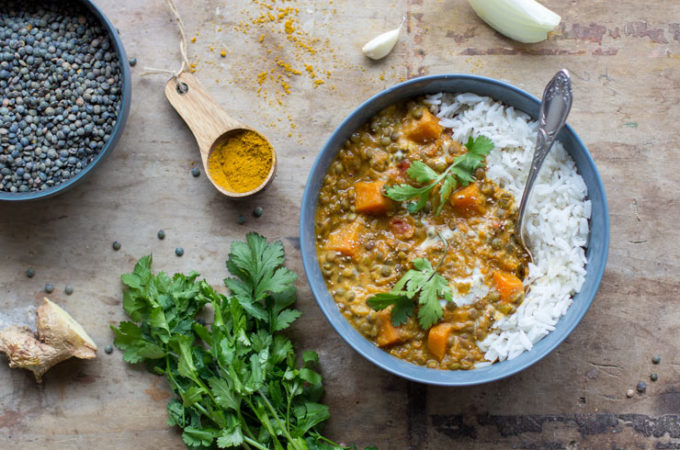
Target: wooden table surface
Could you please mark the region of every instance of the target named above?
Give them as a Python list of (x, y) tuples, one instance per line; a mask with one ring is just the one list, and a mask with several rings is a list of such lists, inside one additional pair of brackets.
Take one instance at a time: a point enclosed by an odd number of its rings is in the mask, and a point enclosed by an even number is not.
[[(170, 272), (197, 269), (216, 287), (226, 275), (224, 264), (230, 244), (251, 229), (284, 242), (290, 267), (303, 275), (298, 244), (298, 213), (306, 178), (319, 149), (338, 123), (363, 100), (389, 86), (415, 76), (440, 73), (468, 73), (502, 79), (540, 97), (543, 85), (563, 66), (573, 73), (575, 103), (569, 121), (589, 148), (603, 178), (611, 213), (611, 245), (606, 272), (598, 295), (582, 323), (556, 351), (532, 367), (506, 380), (469, 388), (440, 388), (411, 383), (376, 368), (347, 346), (322, 316), (302, 275), (298, 305), (304, 315), (292, 332), (298, 349), (319, 349), (331, 415), (326, 431), (332, 439), (388, 449), (495, 448), (559, 449), (566, 448), (680, 448), (680, 359), (677, 353), (680, 318), (680, 246), (678, 242), (680, 171), (678, 128), (680, 89), (680, 2), (668, 0), (546, 0), (544, 4), (562, 15), (562, 24), (547, 42), (523, 46), (499, 36), (476, 17), (465, 0), (405, 0), (177, 1), (191, 41), (188, 54), (202, 83), (229, 112), (268, 135), (279, 155), (278, 177), (264, 195), (237, 204), (218, 195), (204, 175), (193, 179), (189, 170), (200, 161), (193, 137), (162, 95), (166, 75), (141, 76), (146, 66), (175, 69), (179, 60), (177, 29), (162, 0), (97, 0), (118, 29), (128, 51), (139, 62), (133, 69), (133, 103), (124, 136), (112, 156), (84, 183), (57, 198), (34, 203), (0, 205), (0, 290), (3, 324), (10, 317), (32, 323), (26, 309), (40, 301), (46, 281), (57, 287), (51, 297), (83, 324), (101, 348), (96, 361), (68, 361), (48, 372), (42, 385), (36, 385), (30, 373), (0, 366), (0, 448), (183, 448), (179, 433), (166, 425), (167, 387), (162, 379), (123, 363), (119, 350), (108, 356), (101, 349), (113, 341), (109, 325), (123, 319), (119, 274), (131, 270), (136, 259), (153, 251), (156, 269)], [(397, 25), (404, 15), (407, 21), (393, 54), (377, 63), (364, 59), (359, 48), (368, 39)], [(625, 391), (646, 380), (648, 392), (628, 398)], [(255, 205), (264, 207), (264, 216), (255, 220), (250, 213)], [(120, 252), (110, 249), (114, 239), (123, 243)], [(175, 246), (185, 247), (183, 258), (174, 256)], [(23, 275), (30, 266), (37, 272), (31, 280)], [(63, 294), (66, 283), (76, 290), (70, 297)], [(650, 363), (653, 353), (662, 356), (660, 365)], [(168, 234), (162, 242), (155, 237), (160, 228)], [(239, 213), (248, 217), (245, 225), (236, 224)], [(659, 382), (648, 380), (657, 371)]]

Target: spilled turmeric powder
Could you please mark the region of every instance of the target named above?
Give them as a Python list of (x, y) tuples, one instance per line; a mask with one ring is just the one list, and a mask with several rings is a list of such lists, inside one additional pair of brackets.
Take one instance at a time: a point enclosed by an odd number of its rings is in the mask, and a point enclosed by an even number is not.
[(236, 193), (242, 193), (252, 191), (261, 185), (269, 174), (273, 161), (273, 151), (271, 145), (259, 134), (250, 130), (237, 130), (229, 135), (224, 141), (217, 143), (208, 158), (208, 171), (212, 180), (225, 190)]

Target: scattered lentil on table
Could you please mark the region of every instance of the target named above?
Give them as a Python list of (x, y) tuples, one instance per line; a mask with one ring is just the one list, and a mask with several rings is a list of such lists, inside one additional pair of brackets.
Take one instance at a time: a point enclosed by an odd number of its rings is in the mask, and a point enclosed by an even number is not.
[(136, 66), (137, 62), (137, 59), (134, 57), (130, 57), (128, 62), (130, 63), (128, 64), (132, 67)]
[(242, 225), (246, 223), (246, 220), (245, 215), (241, 214), (239, 214), (237, 218), (237, 221), (239, 225)]
[(0, 106), (0, 191), (13, 192), (40, 191), (60, 184), (72, 178), (86, 168), (103, 149), (110, 138), (116, 122), (121, 98), (122, 79), (119, 61), (104, 27), (78, 2), (68, 0), (60, 2), (37, 2), (21, 0), (6, 0), (0, 11), (0, 90), (3, 100)]
[(163, 231), (162, 229), (157, 232), (157, 238), (160, 240), (164, 240), (166, 235), (164, 229)]
[(253, 212), (253, 216), (257, 218), (261, 217), (263, 214), (263, 208), (258, 206), (259, 207), (254, 208)]
[(657, 373), (653, 373), (650, 375), (650, 379), (653, 383), (654, 382), (658, 381), (658, 375)]
[(44, 287), (44, 291), (49, 294), (50, 292), (51, 294), (54, 290), (54, 288), (53, 284), (49, 283), (46, 283)]
[(636, 389), (638, 393), (642, 393), (646, 392), (647, 385), (646, 384), (646, 383), (641, 381), (637, 384)]
[(655, 364), (659, 364), (661, 361), (661, 357), (658, 355), (654, 355), (652, 358), (652, 363)]
[(72, 286), (68, 285), (65, 288), (65, 293), (66, 295), (70, 295), (73, 294), (74, 290)]
[(121, 243), (117, 241), (114, 241), (112, 245), (113, 250), (116, 251), (120, 250), (121, 246)]
[(105, 353), (108, 354), (112, 354), (113, 352), (113, 346), (111, 345), (106, 345), (104, 349)]
[(34, 269), (30, 268), (26, 271), (26, 276), (29, 278), (33, 278), (35, 274), (35, 273)]
[(191, 173), (193, 177), (199, 177), (200, 175), (200, 170), (196, 167), (195, 167), (191, 169)]
[(628, 389), (626, 393), (626, 395), (628, 398), (632, 398), (634, 395), (635, 391), (632, 389)]
[(181, 247), (177, 247), (175, 250), (175, 252), (176, 256), (180, 257), (183, 256), (184, 252), (184, 249)]

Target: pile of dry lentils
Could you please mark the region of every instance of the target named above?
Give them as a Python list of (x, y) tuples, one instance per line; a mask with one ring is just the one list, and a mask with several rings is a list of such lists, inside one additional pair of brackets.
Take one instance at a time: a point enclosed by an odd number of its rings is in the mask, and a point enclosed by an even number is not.
[(0, 0), (0, 191), (11, 192), (40, 191), (67, 181), (87, 167), (106, 145), (113, 131), (120, 106), (122, 79), (120, 63), (105, 29), (89, 11), (73, 1)]

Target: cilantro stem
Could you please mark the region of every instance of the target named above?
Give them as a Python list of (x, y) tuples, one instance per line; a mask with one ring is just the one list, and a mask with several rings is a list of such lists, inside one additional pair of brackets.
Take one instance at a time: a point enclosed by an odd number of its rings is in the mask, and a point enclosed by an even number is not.
[(243, 437), (245, 442), (261, 450), (269, 450), (268, 448), (260, 444), (256, 441), (247, 436), (245, 436)]
[(257, 409), (250, 399), (246, 399), (247, 404), (249, 405), (251, 409), (258, 419), (267, 430), (271, 436), (274, 443), (274, 448), (278, 449), (279, 448), (283, 449), (283, 447), (278, 439), (275, 431), (272, 426), (266, 413), (262, 415), (258, 413)]
[(448, 241), (442, 236), (440, 232), (437, 232), (437, 236), (441, 239), (444, 245), (443, 255), (441, 257), (437, 265), (434, 269), (433, 274), (428, 278), (430, 279), (436, 274), (443, 263), (445, 258), (448, 251)]
[(261, 390), (257, 390), (263, 400), (265, 404), (271, 412), (276, 421), (287, 439), (288, 439), (290, 445), (295, 449), (303, 450), (295, 443), (293, 438), (290, 434), (287, 426), (285, 427), (281, 422), (277, 412), (273, 407), (267, 398)]

